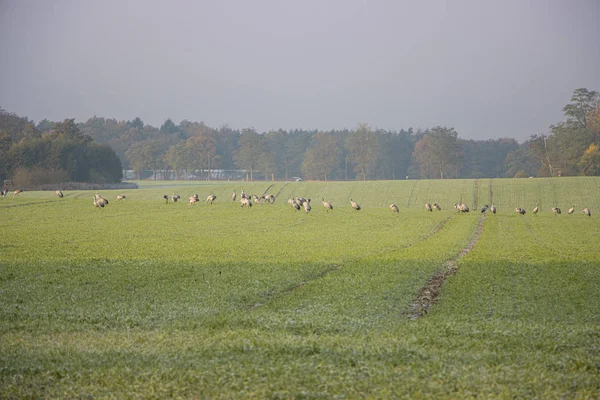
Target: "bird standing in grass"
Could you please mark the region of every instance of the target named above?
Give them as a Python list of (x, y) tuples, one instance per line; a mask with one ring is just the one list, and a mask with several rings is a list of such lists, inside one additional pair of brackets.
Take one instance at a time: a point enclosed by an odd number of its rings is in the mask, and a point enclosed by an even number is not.
[(590, 209), (586, 207), (587, 208), (585, 208), (581, 211), (589, 217), (591, 217), (591, 213)]
[(484, 213), (488, 211), (489, 207), (487, 204), (483, 206), (480, 211), (482, 212), (480, 213)]
[(557, 207), (553, 207), (552, 210), (555, 216), (556, 215), (561, 214), (561, 209)]
[(122, 195), (118, 195), (116, 199), (118, 201), (119, 201), (126, 198), (126, 196), (121, 194)]
[(325, 201), (323, 197), (322, 199), (322, 203), (324, 207), (325, 207), (327, 212), (330, 210), (333, 210), (333, 205), (330, 203)]
[(93, 200), (93, 205), (96, 207), (102, 208), (106, 205), (101, 201), (99, 201), (94, 195)]
[(168, 204), (169, 200), (169, 199), (168, 195), (164, 195), (163, 197), (165, 200), (166, 204)]
[(56, 192), (56, 194), (59, 198), (63, 198), (64, 196), (62, 191), (60, 190), (56, 190), (55, 194)]
[(462, 203), (460, 204), (454, 203), (455, 210), (456, 209), (462, 213), (468, 213), (469, 211), (469, 207), (466, 205)]
[(210, 202), (210, 206), (212, 206), (217, 197), (216, 195), (209, 195), (206, 200), (205, 203), (208, 202)]
[(307, 201), (305, 201), (303, 205), (304, 207), (305, 213), (307, 213), (308, 214), (311, 210), (312, 209), (310, 205), (310, 199), (307, 199)]
[(539, 203), (537, 203), (535, 208), (532, 211), (533, 214), (536, 215), (537, 215), (537, 214), (539, 211)]
[(14, 191), (13, 194), (13, 199), (21, 193), (24, 191), (22, 189), (18, 189)]
[(432, 212), (432, 208), (431, 204), (427, 203), (426, 202), (425, 207), (426, 211)]
[(352, 208), (353, 208), (357, 211), (361, 210), (361, 206), (356, 202), (351, 199), (350, 200), (351, 204)]
[(392, 204), (389, 206), (392, 211), (392, 212), (397, 213), (399, 212), (399, 209), (397, 205), (396, 204)]
[(178, 202), (176, 201), (180, 199), (180, 196), (178, 195), (174, 195), (176, 194), (172, 193), (171, 199), (173, 202), (174, 203)]
[(107, 199), (106, 199), (102, 196), (97, 193), (96, 193), (95, 197), (97, 201), (104, 204), (104, 205), (108, 205), (109, 203)]
[(252, 203), (248, 197), (246, 196), (241, 198), (240, 205), (242, 208), (246, 206), (248, 207), (252, 207)]
[(496, 209), (494, 205), (493, 204), (492, 202), (490, 209), (490, 211), (494, 214), (496, 214)]
[(517, 207), (519, 208), (515, 208), (515, 212), (516, 212), (521, 215), (525, 215), (526, 211), (524, 208)]
[(6, 196), (8, 193), (8, 189), (5, 188), (1, 190), (0, 193), (2, 196), (2, 198), (6, 198)]
[(441, 211), (441, 207), (436, 203), (435, 202), (432, 206), (432, 208), (438, 211)]
[(571, 215), (574, 213), (575, 209), (574, 204), (571, 206), (573, 207), (568, 210), (568, 214)]
[(300, 205), (295, 199), (289, 199), (288, 202), (292, 208), (293, 208), (297, 211), (299, 210), (301, 206)]
[(192, 205), (196, 203), (198, 200), (195, 195), (189, 197), (189, 204), (187, 205)]
[(235, 191), (236, 190), (234, 190), (231, 197), (232, 201), (236, 201), (237, 195)]

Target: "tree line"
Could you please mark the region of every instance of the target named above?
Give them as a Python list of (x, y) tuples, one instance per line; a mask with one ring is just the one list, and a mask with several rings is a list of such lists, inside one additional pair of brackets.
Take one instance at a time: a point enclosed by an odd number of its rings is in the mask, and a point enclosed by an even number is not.
[(0, 109), (0, 179), (6, 179), (10, 177), (17, 181), (17, 185), (32, 186), (62, 182), (86, 182), (109, 183), (120, 182), (122, 177), (122, 167), (120, 159), (110, 146), (95, 142), (90, 136), (83, 134), (73, 119), (68, 119), (58, 123), (54, 123), (51, 130), (44, 132), (37, 126), (33, 122)]
[[(540, 176), (600, 175), (600, 95), (584, 88), (575, 90), (570, 102), (563, 109), (565, 120), (550, 126), (549, 134), (534, 134), (522, 144), (512, 138), (481, 140), (465, 140), (460, 138), (454, 128), (441, 126), (421, 130), (405, 129), (394, 131), (372, 128), (366, 124), (360, 124), (353, 130), (275, 130), (260, 133), (250, 127), (239, 130), (224, 126), (215, 129), (200, 122), (182, 121), (177, 125), (169, 118), (159, 127), (148, 126), (139, 118), (123, 121), (95, 116), (82, 123), (75, 124), (70, 119), (60, 123), (44, 120), (36, 124), (3, 111), (0, 117), (0, 174), (9, 174), (19, 166), (35, 165), (34, 156), (24, 150), (28, 146), (37, 146), (35, 141), (53, 141), (65, 135), (65, 124), (92, 143), (94, 148), (113, 149), (116, 156), (113, 165), (136, 171), (139, 179), (150, 171), (169, 171), (173, 179), (202, 178), (211, 179), (214, 170), (244, 171), (250, 179), (288, 179), (295, 177), (318, 180), (353, 180), (423, 178), (485, 178)], [(57, 162), (55, 157), (46, 157), (45, 165), (67, 169), (78, 179), (92, 179), (99, 174), (103, 176), (108, 172), (97, 165), (75, 175), (72, 165), (83, 161), (72, 155), (70, 161)], [(75, 148), (66, 148), (65, 155)], [(2, 122), (12, 118), (13, 123)], [(94, 157), (107, 157), (109, 153)]]

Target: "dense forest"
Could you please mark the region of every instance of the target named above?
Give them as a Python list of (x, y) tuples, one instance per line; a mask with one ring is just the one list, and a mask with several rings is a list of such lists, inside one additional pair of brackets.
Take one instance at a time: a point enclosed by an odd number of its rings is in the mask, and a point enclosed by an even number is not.
[(354, 130), (279, 130), (260, 133), (251, 128), (238, 130), (223, 126), (215, 129), (200, 122), (182, 121), (177, 125), (169, 118), (158, 128), (145, 124), (139, 117), (127, 122), (95, 116), (80, 124), (68, 119), (62, 122), (42, 121), (37, 123), (0, 109), (0, 177), (6, 178), (35, 172), (47, 180), (64, 181), (116, 182), (121, 179), (122, 169), (134, 170), (139, 178), (160, 176), (169, 179), (217, 179), (221, 178), (286, 179), (297, 177), (314, 180), (392, 179), (421, 178), (478, 178), (585, 175), (600, 175), (600, 94), (583, 88), (575, 90), (570, 102), (563, 109), (565, 120), (552, 125), (548, 135), (534, 134), (522, 144), (511, 138), (480, 140), (462, 140), (453, 128), (441, 126), (420, 130), (387, 131), (360, 124)]

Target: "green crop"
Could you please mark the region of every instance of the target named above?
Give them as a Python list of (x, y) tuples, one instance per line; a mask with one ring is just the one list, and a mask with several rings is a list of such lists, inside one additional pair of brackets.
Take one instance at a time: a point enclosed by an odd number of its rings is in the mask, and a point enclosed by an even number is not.
[[(379, 182), (201, 183), (144, 182), (139, 190), (124, 191), (128, 198), (116, 203), (117, 191), (101, 191), (110, 202), (103, 210), (92, 205), (93, 192), (67, 191), (61, 200), (51, 192), (25, 192), (17, 199), (0, 200), (0, 252), (0, 397), (99, 398), (266, 398), (408, 398), (596, 398), (600, 390), (600, 328), (600, 258), (596, 244), (600, 229), (595, 213), (600, 192), (599, 178), (555, 178), (551, 179), (517, 179)], [(444, 282), (439, 298), (422, 318), (411, 318), (411, 305), (432, 276), (448, 267), (450, 260), (458, 271)], [(243, 208), (230, 197), (233, 190), (250, 194), (278, 193), (276, 203)], [(312, 212), (294, 211), (286, 202), (295, 195), (311, 198)], [(498, 214), (482, 216), (477, 208), (490, 202), (490, 187)], [(538, 201), (543, 211), (538, 215), (515, 215), (514, 207), (533, 208)], [(575, 203), (578, 213), (556, 216), (548, 209), (557, 204), (565, 210)], [(484, 230), (472, 250), (459, 257), (474, 236), (480, 223)], [(462, 200), (473, 212), (459, 215), (451, 206)], [(425, 202), (441, 204), (443, 211), (429, 213), (422, 207)], [(180, 202), (165, 204), (162, 195), (180, 194)], [(218, 196), (213, 208), (203, 202), (210, 193)], [(189, 207), (187, 198), (197, 192), (201, 201)], [(333, 211), (326, 212), (321, 197), (335, 205)], [(362, 205), (361, 212), (350, 207), (350, 197)], [(387, 207), (393, 202), (401, 208), (397, 215)], [(581, 213), (584, 206), (592, 209), (591, 219)]]

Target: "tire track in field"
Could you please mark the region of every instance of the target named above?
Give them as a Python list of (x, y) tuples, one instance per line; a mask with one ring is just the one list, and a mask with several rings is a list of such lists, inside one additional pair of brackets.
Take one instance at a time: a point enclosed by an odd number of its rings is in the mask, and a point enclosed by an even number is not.
[[(329, 264), (326, 269), (313, 277), (312, 278), (289, 287), (278, 292), (269, 297), (263, 302), (258, 302), (247, 309), (251, 311), (261, 307), (271, 301), (292, 293), (298, 289), (311, 283), (313, 283), (327, 276), (332, 273), (337, 271), (343, 267), (343, 263), (339, 264)], [(441, 221), (433, 227), (433, 229), (417, 239), (399, 247), (395, 247), (392, 251), (399, 251), (425, 241), (429, 239), (441, 231), (447, 224), (451, 220), (457, 216), (457, 214), (455, 214)], [(363, 258), (371, 257), (371, 256), (383, 253), (390, 252), (390, 250), (384, 250), (366, 254)]]
[(6, 208), (17, 207), (35, 205), (49, 203), (53, 203), (61, 201), (59, 200), (45, 200), (47, 201), (32, 202), (28, 203), (12, 204), (14, 205), (1, 206), (0, 208)]
[(474, 189), (475, 194), (474, 205), (474, 210), (478, 210), (479, 189), (479, 184), (478, 179), (475, 179), (474, 186), (475, 184), (475, 191)]
[(492, 183), (493, 179), (490, 179), (489, 188), (489, 197), (490, 205), (493, 205), (493, 194)]
[(283, 190), (289, 183), (290, 182), (285, 182), (287, 183), (284, 183), (276, 194), (275, 196), (276, 200), (278, 198), (280, 194)]
[(265, 196), (269, 190), (270, 189), (275, 185), (274, 183), (270, 185), (269, 185), (262, 194), (261, 196)]
[(341, 266), (340, 264), (330, 264), (326, 269), (322, 271), (318, 274), (311, 278), (277, 292), (273, 295), (268, 297), (264, 302), (258, 302), (252, 306), (248, 307), (248, 311), (252, 311), (259, 308), (263, 306), (267, 303), (271, 301), (282, 297), (295, 291), (300, 288), (320, 279), (328, 275), (333, 272), (337, 271)]
[(407, 208), (410, 208), (411, 200), (414, 190), (417, 184), (417, 182), (416, 180), (412, 181), (414, 182), (413, 187), (412, 185), (411, 191), (408, 198), (407, 204)]
[(364, 258), (370, 257), (374, 255), (395, 252), (405, 249), (426, 241), (431, 238), (438, 233), (454, 218), (459, 214), (455, 214), (448, 217), (441, 221), (436, 225), (429, 231), (418, 237), (415, 240), (409, 241), (403, 245), (390, 249), (381, 250), (370, 253), (364, 253)]
[(457, 263), (459, 260), (471, 251), (479, 239), (483, 231), (483, 223), (485, 219), (485, 212), (479, 220), (476, 230), (469, 243), (458, 255), (444, 263), (441, 271), (439, 271), (430, 278), (425, 286), (421, 288), (417, 295), (407, 310), (402, 314), (412, 319), (417, 319), (424, 316), (432, 305), (436, 303), (444, 282), (451, 276), (456, 274), (458, 268)]

